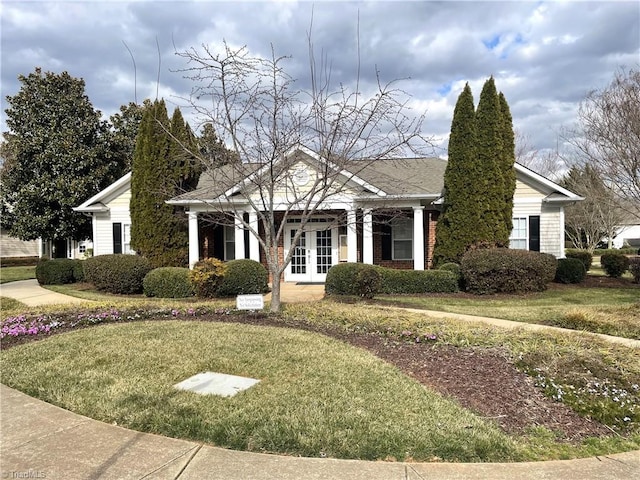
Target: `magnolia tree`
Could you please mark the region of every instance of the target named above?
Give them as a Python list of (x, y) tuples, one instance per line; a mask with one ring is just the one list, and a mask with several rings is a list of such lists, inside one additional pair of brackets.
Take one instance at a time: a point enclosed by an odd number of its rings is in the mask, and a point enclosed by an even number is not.
[[(318, 212), (329, 208), (342, 197), (351, 179), (377, 159), (423, 155), (431, 142), (421, 134), (422, 116), (409, 113), (409, 95), (398, 87), (398, 81), (382, 82), (376, 71), (376, 83), (365, 88), (358, 78), (351, 87), (341, 84), (335, 88), (325, 59), (318, 68), (309, 38), (311, 83), (308, 89), (299, 89), (285, 69), (288, 58), (276, 56), (273, 50), (270, 58), (252, 57), (246, 48), (232, 48), (226, 42), (218, 53), (207, 46), (178, 53), (188, 62), (183, 75), (194, 82), (190, 103), (204, 123), (211, 124), (222, 140), (234, 153), (235, 160), (222, 168), (208, 168), (204, 174), (216, 185), (229, 187), (221, 196), (207, 200), (207, 209), (217, 212), (216, 223), (241, 224), (255, 238), (263, 250), (272, 282), (271, 311), (280, 311), (280, 277), (292, 259), (295, 249), (291, 248), (283, 259), (278, 248), (283, 244), (287, 218), (295, 214), (298, 227), (294, 237), (286, 240), (294, 246), (311, 225), (310, 219)], [(302, 146), (318, 154), (315, 160), (317, 173), (301, 188), (294, 169), (299, 159), (287, 154)], [(248, 221), (242, 213), (248, 209), (257, 212), (258, 223)], [(199, 157), (206, 167), (211, 167), (206, 156)], [(342, 215), (336, 222), (347, 222)], [(240, 199), (243, 208), (237, 206)]]

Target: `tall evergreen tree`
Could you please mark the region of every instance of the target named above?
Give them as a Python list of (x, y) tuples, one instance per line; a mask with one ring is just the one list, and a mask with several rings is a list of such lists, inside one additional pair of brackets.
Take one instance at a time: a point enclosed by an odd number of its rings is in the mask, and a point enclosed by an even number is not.
[(458, 262), (469, 244), (473, 244), (477, 237), (479, 214), (477, 196), (479, 191), (477, 179), (481, 173), (478, 169), (476, 142), (476, 133), (475, 114), (473, 96), (470, 88), (468, 83), (458, 98), (454, 111), (449, 142), (447, 167), (445, 171), (444, 182), (445, 188), (443, 210), (438, 222), (436, 230), (436, 243), (434, 251), (434, 264), (440, 264), (448, 262)]
[(110, 184), (121, 174), (123, 165), (110, 155), (108, 144), (108, 127), (85, 94), (85, 82), (66, 73), (57, 74), (36, 68), (30, 75), (18, 77), (22, 85), (17, 95), (7, 97), (6, 121), (9, 131), (4, 134), (3, 156), (10, 159), (2, 168), (2, 221), (11, 235), (26, 240), (41, 238), (49, 240), (71, 238), (79, 240), (89, 238), (91, 234), (91, 220), (71, 210)]
[(478, 241), (507, 245), (511, 229), (508, 229), (504, 219), (505, 213), (505, 183), (502, 169), (504, 125), (499, 97), (492, 76), (484, 84), (480, 97), (476, 114), (478, 163), (481, 174), (475, 179), (482, 187), (483, 194), (476, 199), (482, 206), (479, 221), (483, 230), (479, 237)]
[(500, 108), (502, 120), (502, 151), (500, 167), (502, 171), (503, 183), (503, 199), (504, 203), (503, 218), (504, 223), (509, 234), (513, 228), (513, 202), (516, 186), (515, 157), (515, 139), (512, 118), (509, 106), (503, 93), (501, 91), (499, 95)]

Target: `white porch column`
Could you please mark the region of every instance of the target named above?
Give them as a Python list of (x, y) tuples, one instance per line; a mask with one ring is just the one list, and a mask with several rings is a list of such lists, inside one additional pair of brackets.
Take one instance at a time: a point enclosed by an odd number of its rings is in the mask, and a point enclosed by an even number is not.
[[(249, 258), (256, 261), (260, 262), (259, 243), (258, 238), (250, 232), (249, 235)], [(258, 219), (257, 212), (253, 211), (253, 210), (249, 212), (249, 224), (251, 228), (258, 234)]]
[(414, 270), (424, 270), (425, 259), (424, 258), (424, 206), (413, 206), (413, 248)]
[(188, 211), (188, 230), (189, 267), (192, 268), (199, 260), (199, 244), (198, 221), (198, 216), (197, 212)]
[(363, 211), (363, 263), (368, 264), (373, 264), (373, 227), (372, 212), (369, 208)]
[(357, 241), (356, 218), (356, 210), (347, 210), (347, 261), (353, 263), (357, 262)]
[(243, 211), (237, 211), (235, 215), (235, 259), (244, 259), (245, 257), (244, 229), (241, 219), (244, 213)]

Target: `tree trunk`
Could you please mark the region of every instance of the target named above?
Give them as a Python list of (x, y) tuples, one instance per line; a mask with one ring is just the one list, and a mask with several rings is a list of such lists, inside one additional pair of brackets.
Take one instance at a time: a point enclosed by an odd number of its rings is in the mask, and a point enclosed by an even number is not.
[(280, 276), (280, 272), (275, 272), (271, 270), (272, 282), (270, 311), (270, 313), (279, 313), (281, 307), (280, 294), (281, 280)]

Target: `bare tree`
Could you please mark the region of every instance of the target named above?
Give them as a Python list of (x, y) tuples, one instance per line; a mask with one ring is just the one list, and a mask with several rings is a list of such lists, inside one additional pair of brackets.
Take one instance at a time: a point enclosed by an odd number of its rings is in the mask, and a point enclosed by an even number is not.
[(591, 91), (579, 107), (577, 128), (568, 132), (567, 139), (578, 150), (583, 164), (592, 166), (599, 174), (609, 189), (622, 200), (620, 204), (632, 215), (640, 220), (640, 70), (628, 69), (621, 69), (615, 73), (613, 81), (604, 89)]
[(609, 243), (608, 247), (611, 248), (616, 229), (621, 223), (625, 213), (620, 206), (620, 201), (605, 184), (596, 170), (587, 164), (583, 167), (573, 167), (563, 181), (563, 186), (584, 197), (584, 201), (579, 202), (574, 205), (565, 208), (565, 221), (566, 233), (575, 248), (584, 249), (593, 252), (601, 241), (607, 237)]
[(567, 169), (567, 165), (565, 160), (559, 153), (557, 148), (554, 150), (538, 150), (531, 145), (528, 137), (520, 131), (515, 131), (515, 137), (516, 149), (515, 153), (516, 157), (516, 162), (553, 181), (557, 181), (563, 176)]
[[(280, 280), (295, 251), (292, 247), (284, 258), (279, 247), (283, 246), (287, 219), (294, 215), (299, 224), (294, 237), (285, 240), (296, 246), (303, 234), (313, 228), (312, 217), (322, 210), (341, 210), (347, 188), (354, 188), (354, 180), (363, 169), (378, 159), (400, 158), (408, 154), (423, 155), (432, 142), (421, 135), (422, 115), (412, 116), (408, 111), (409, 96), (397, 86), (397, 81), (385, 83), (376, 75), (377, 83), (366, 92), (359, 80), (352, 89), (342, 84), (334, 89), (328, 60), (324, 57), (319, 61), (315, 60), (312, 41), (308, 36), (311, 83), (309, 90), (297, 89), (294, 79), (284, 70), (287, 57), (278, 57), (272, 49), (271, 58), (252, 57), (246, 48), (233, 48), (225, 42), (221, 51), (216, 52), (207, 46), (177, 53), (188, 62), (183, 74), (195, 83), (189, 103), (205, 122), (212, 124), (220, 136), (237, 155), (238, 160), (220, 168), (210, 168), (204, 173), (220, 195), (207, 199), (205, 210), (214, 213), (218, 224), (242, 224), (261, 246), (272, 281), (271, 312), (280, 310)], [(290, 154), (297, 149), (306, 150), (316, 163), (311, 174), (297, 169), (301, 158)], [(341, 214), (330, 220), (344, 225), (352, 216)], [(254, 212), (258, 221), (246, 220), (246, 211)]]

